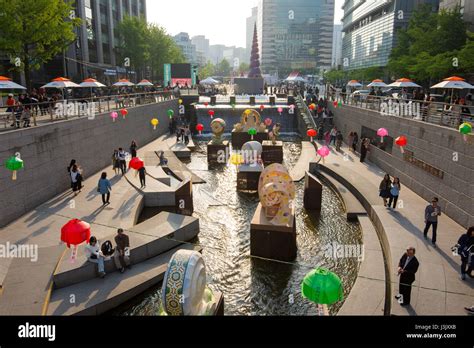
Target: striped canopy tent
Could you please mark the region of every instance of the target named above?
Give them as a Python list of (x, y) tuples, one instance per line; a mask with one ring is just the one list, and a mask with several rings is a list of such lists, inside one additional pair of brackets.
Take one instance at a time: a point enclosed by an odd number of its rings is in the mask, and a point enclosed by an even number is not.
[(153, 83), (146, 79), (144, 79), (138, 83), (137, 86), (144, 87), (152, 87), (153, 85)]
[(11, 79), (3, 76), (0, 76), (0, 89), (11, 90), (19, 89), (22, 90), (26, 90), (26, 88), (22, 86), (11, 81)]
[(387, 84), (382, 81), (384, 80), (377, 79), (375, 80), (374, 80), (367, 86), (370, 87), (385, 87), (389, 86)]
[(135, 86), (135, 84), (131, 82), (127, 79), (121, 79), (116, 83), (112, 86), (119, 87), (130, 87)]
[(421, 88), (421, 86), (415, 83), (411, 80), (407, 78), (401, 78), (387, 86), (391, 87), (408, 88)]
[(347, 85), (347, 86), (352, 87), (362, 87), (362, 85), (359, 81), (355, 80), (352, 80), (348, 82)]

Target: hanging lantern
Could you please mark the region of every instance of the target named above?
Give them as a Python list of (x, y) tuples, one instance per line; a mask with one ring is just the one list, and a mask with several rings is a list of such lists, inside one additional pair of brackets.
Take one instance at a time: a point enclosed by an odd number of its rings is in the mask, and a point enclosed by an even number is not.
[(264, 105), (260, 105), (260, 111), (263, 112), (265, 108), (265, 106)]
[(199, 135), (202, 135), (202, 131), (204, 130), (204, 125), (202, 124), (197, 124), (196, 129), (199, 133)]
[(212, 120), (213, 116), (214, 118), (215, 112), (214, 110), (210, 110), (209, 109), (208, 114), (211, 118)]
[(90, 236), (91, 236), (90, 225), (87, 223), (77, 219), (75, 219), (70, 221), (65, 225), (61, 229), (61, 241), (67, 244), (68, 249), (69, 247), (70, 249), (72, 244), (71, 262), (74, 263), (76, 259), (77, 255), (77, 246), (85, 242), (89, 242)]
[(116, 122), (116, 120), (118, 117), (118, 113), (116, 112), (112, 112), (110, 115), (111, 119), (112, 117), (113, 122)]
[(323, 147), (319, 148), (317, 152), (320, 157), (322, 158), (323, 162), (324, 164), (325, 162), (325, 158), (329, 156), (330, 154), (330, 149), (326, 146), (321, 146)]
[(12, 171), (12, 180), (17, 180), (17, 171), (23, 168), (24, 168), (24, 163), (20, 156), (20, 153), (16, 153), (15, 156), (13, 156), (7, 159), (5, 163), (5, 167), (9, 170)]
[(317, 131), (313, 129), (309, 129), (307, 132), (307, 136), (311, 138), (311, 142), (313, 142), (313, 138), (317, 136)]
[(305, 277), (301, 285), (302, 296), (307, 299), (317, 304), (324, 305), (331, 305), (339, 301), (342, 301), (344, 297), (343, 292), (342, 280), (334, 273), (322, 268), (318, 268), (308, 273)]
[(468, 138), (468, 136), (472, 131), (472, 126), (470, 123), (466, 122), (460, 125), (459, 130), (459, 131), (463, 136), (464, 141), (467, 142)]
[(406, 147), (408, 142), (406, 137), (404, 136), (399, 136), (401, 137), (396, 138), (395, 142), (400, 148), (401, 153), (403, 154), (404, 152), (404, 147)]
[(126, 109), (122, 109), (120, 112), (123, 118), (124, 120), (125, 118), (128, 114), (128, 110)]
[(377, 135), (381, 137), (381, 143), (385, 142), (384, 141), (384, 137), (388, 136), (388, 130), (384, 128), (380, 128), (377, 132)]
[(251, 136), (251, 140), (254, 140), (254, 136), (257, 135), (257, 130), (255, 128), (251, 128), (248, 130), (248, 134)]
[(151, 123), (154, 128), (152, 129), (156, 130), (156, 129), (159, 124), (159, 120), (156, 118), (155, 118), (151, 120)]
[(276, 110), (279, 112), (280, 116), (281, 116), (283, 112), (283, 108), (281, 107), (280, 107)]

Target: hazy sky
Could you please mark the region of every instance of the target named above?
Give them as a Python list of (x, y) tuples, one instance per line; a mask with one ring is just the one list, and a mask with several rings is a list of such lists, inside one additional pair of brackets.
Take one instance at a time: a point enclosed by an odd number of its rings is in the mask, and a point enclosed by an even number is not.
[[(245, 47), (246, 43), (246, 18), (251, 15), (251, 8), (258, 4), (258, 0), (147, 0), (147, 11), (148, 21), (159, 24), (165, 28), (169, 34), (175, 35), (181, 32), (188, 32), (191, 36), (200, 35), (204, 35), (209, 39), (211, 44), (223, 44), (229, 46), (236, 46)], [(336, 6), (335, 22), (339, 23), (343, 15), (341, 8), (344, 0), (335, 0)]]

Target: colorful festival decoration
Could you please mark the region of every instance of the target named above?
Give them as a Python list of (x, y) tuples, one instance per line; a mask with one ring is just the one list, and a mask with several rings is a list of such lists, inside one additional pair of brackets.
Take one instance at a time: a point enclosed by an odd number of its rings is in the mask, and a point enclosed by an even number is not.
[(388, 130), (384, 128), (380, 128), (379, 130), (378, 128), (377, 135), (381, 137), (381, 141), (383, 144), (384, 140), (384, 137), (388, 136), (389, 134)]
[(267, 127), (270, 127), (271, 126), (273, 122), (272, 119), (268, 118), (266, 118), (264, 122)]
[(257, 135), (257, 131), (256, 128), (251, 128), (248, 130), (248, 134), (251, 136), (251, 140), (254, 140), (254, 136)]
[(154, 130), (156, 130), (158, 125), (159, 125), (159, 120), (157, 118), (153, 118), (151, 121), (151, 123), (153, 127)]
[(7, 159), (5, 163), (5, 167), (9, 170), (12, 171), (12, 179), (13, 181), (17, 180), (17, 171), (23, 168), (24, 168), (24, 163), (22, 159), (21, 158), (20, 153), (16, 152), (15, 155)]
[(129, 164), (129, 168), (131, 168), (138, 171), (144, 167), (144, 161), (138, 157), (135, 157), (131, 159)]
[(116, 112), (112, 112), (110, 115), (111, 119), (112, 117), (113, 122), (116, 122), (116, 120), (118, 117), (118, 113)]
[(73, 219), (61, 228), (61, 241), (67, 244), (68, 249), (72, 247), (71, 259), (70, 257), (71, 264), (75, 262), (77, 255), (77, 246), (85, 242), (89, 242), (90, 237), (91, 235), (90, 226), (89, 224), (78, 219)]
[(211, 130), (213, 134), (213, 137), (211, 143), (213, 145), (222, 145), (223, 143), (222, 134), (223, 136), (226, 127), (226, 123), (223, 119), (219, 118), (215, 118), (211, 123)]
[(172, 257), (168, 264), (168, 267), (164, 277), (161, 297), (162, 297), (163, 314), (170, 316), (209, 316), (215, 313), (217, 306), (217, 302), (213, 293), (207, 286), (206, 267), (202, 256), (198, 251), (184, 250), (178, 250)]
[(301, 285), (301, 292), (303, 297), (317, 304), (324, 305), (330, 305), (343, 300), (343, 288), (341, 279), (334, 273), (322, 268), (317, 268), (306, 275)]
[(265, 108), (265, 106), (264, 105), (260, 105), (260, 111), (263, 112)]
[(170, 109), (167, 111), (167, 113), (170, 119), (174, 116), (174, 110)]
[(293, 217), (293, 202), (295, 198), (295, 185), (288, 171), (283, 165), (276, 163), (265, 168), (260, 177), (258, 191), (262, 207), (265, 211), (265, 215), (271, 224), (278, 226), (289, 226)]
[(325, 158), (329, 156), (330, 154), (330, 150), (327, 146), (323, 146), (317, 150), (317, 154), (322, 158), (323, 162), (324, 164), (325, 162)]
[(123, 118), (124, 120), (125, 118), (128, 114), (128, 110), (126, 109), (122, 109), (120, 112)]
[(313, 138), (317, 136), (317, 131), (313, 129), (309, 129), (307, 132), (307, 136), (311, 138), (311, 142), (313, 142)]
[(278, 109), (277, 110), (280, 115), (281, 116), (283, 112), (283, 108), (282, 107), (278, 107)]
[(314, 111), (316, 109), (316, 105), (313, 103), (309, 105), (309, 109), (312, 111)]
[(404, 147), (406, 147), (408, 143), (408, 141), (406, 137), (405, 136), (401, 136), (397, 138), (396, 138), (395, 142), (400, 148), (401, 153), (403, 154), (404, 152)]
[(200, 132), (199, 133), (199, 135), (202, 135), (202, 131), (204, 130), (204, 125), (202, 124), (197, 124), (196, 127), (196, 131)]
[(208, 114), (211, 118), (212, 120), (213, 116), (214, 118), (215, 112), (214, 110), (210, 110), (209, 109)]
[(179, 101), (179, 105), (182, 105), (183, 104), (183, 100), (181, 99), (179, 99), (178, 103)]
[(468, 138), (468, 135), (472, 133), (472, 126), (470, 123), (466, 122), (465, 122), (459, 126), (459, 131), (463, 136), (464, 141), (467, 142)]

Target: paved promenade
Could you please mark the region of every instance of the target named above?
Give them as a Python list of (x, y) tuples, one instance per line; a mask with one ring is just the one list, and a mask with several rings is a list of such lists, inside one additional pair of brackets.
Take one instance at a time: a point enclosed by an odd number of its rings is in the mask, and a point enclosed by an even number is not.
[[(417, 195), (402, 184), (402, 188), (399, 201), (399, 208), (395, 210), (389, 210), (384, 207), (382, 199), (379, 195), (378, 187), (385, 173), (371, 163), (361, 164), (358, 157), (350, 152), (345, 146), (342, 153), (337, 153), (334, 149), (324, 165), (327, 169), (322, 171), (331, 172), (343, 179), (363, 196), (370, 208), (369, 215), (376, 228), (383, 230), (382, 247), (388, 257), (389, 271), (385, 276), (391, 282), (391, 295), (392, 299), (391, 310), (392, 315), (465, 315), (464, 307), (474, 305), (474, 280), (469, 278), (464, 281), (460, 280), (460, 257), (452, 256), (451, 247), (456, 244), (458, 239), (466, 230), (444, 214), (439, 219), (437, 248), (432, 246), (430, 238), (426, 241), (423, 236), (424, 222), (424, 210), (429, 203)], [(420, 265), (412, 291), (411, 306), (405, 307), (400, 306), (394, 297), (398, 292), (398, 282), (397, 271), (399, 259), (405, 251), (407, 246), (414, 246)], [(368, 292), (359, 294), (360, 299), (369, 297)], [(370, 279), (370, 273), (365, 272), (363, 277)], [(372, 277), (379, 280), (379, 274)]]

